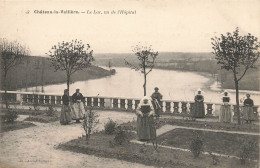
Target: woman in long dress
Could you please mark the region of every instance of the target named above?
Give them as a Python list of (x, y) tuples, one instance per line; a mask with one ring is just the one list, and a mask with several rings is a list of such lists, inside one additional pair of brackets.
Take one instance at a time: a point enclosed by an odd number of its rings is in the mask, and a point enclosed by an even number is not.
[(231, 108), (231, 105), (229, 104), (230, 100), (230, 98), (227, 91), (224, 91), (224, 96), (222, 98), (223, 105), (221, 106), (220, 111), (219, 118), (219, 122), (227, 122), (231, 123), (233, 120)]
[(71, 112), (69, 105), (69, 93), (68, 89), (65, 89), (64, 91), (64, 95), (62, 97), (62, 102), (63, 102), (61, 110), (60, 123), (63, 125), (69, 124), (71, 120), (71, 116), (70, 112)]
[(83, 105), (84, 98), (83, 96), (79, 91), (81, 90), (77, 89), (76, 88), (76, 92), (72, 95), (72, 103), (73, 101), (72, 110), (72, 119), (77, 121), (76, 122), (76, 123), (80, 123), (80, 119), (83, 119), (83, 116), (85, 113), (84, 103)]
[(247, 99), (244, 100), (244, 105), (243, 110), (244, 118), (246, 121), (247, 124), (248, 122), (251, 123), (254, 119), (254, 113), (253, 109), (254, 103), (252, 99), (250, 99), (250, 94), (245, 95), (247, 96)]
[(141, 141), (145, 141), (154, 140), (156, 137), (156, 131), (154, 123), (154, 110), (151, 102), (148, 97), (144, 97), (140, 102), (136, 111), (137, 119), (137, 135), (139, 140)]
[(199, 89), (198, 88), (197, 94), (194, 99), (195, 100), (193, 112), (193, 117), (196, 118), (204, 118), (205, 116), (204, 100), (204, 97), (201, 92), (203, 92)]

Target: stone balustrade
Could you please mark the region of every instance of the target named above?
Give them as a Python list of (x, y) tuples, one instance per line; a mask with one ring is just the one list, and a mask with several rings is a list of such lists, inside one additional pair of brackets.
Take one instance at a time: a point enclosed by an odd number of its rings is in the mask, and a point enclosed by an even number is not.
[[(10, 103), (17, 103), (27, 105), (37, 104), (41, 106), (50, 105), (60, 106), (62, 103), (62, 95), (55, 94), (24, 92), (8, 91), (7, 98)], [(115, 110), (128, 111), (134, 111), (137, 107), (140, 102), (140, 99), (136, 99), (112, 97), (90, 97), (88, 96), (84, 98), (86, 107), (90, 107), (91, 106), (95, 108)], [(166, 100), (162, 100), (162, 110), (164, 113), (175, 114), (182, 114), (189, 113), (192, 109), (194, 105), (194, 102), (182, 101)], [(213, 116), (218, 116), (220, 109), (222, 104), (216, 103), (205, 102), (205, 109), (206, 115), (210, 116), (215, 115)], [(4, 91), (0, 91), (1, 95), (1, 101), (3, 104), (4, 96)], [(258, 106), (254, 106), (254, 111), (258, 113)], [(233, 112), (236, 105), (232, 105)]]

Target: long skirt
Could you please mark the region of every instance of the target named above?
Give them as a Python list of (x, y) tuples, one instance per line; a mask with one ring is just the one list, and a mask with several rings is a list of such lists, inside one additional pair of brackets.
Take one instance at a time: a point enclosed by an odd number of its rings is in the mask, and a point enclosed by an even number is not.
[(71, 112), (69, 105), (62, 105), (61, 111), (60, 122), (62, 124), (68, 124), (71, 120), (71, 116), (70, 112)]
[(204, 118), (205, 117), (205, 113), (204, 102), (196, 102), (194, 103), (193, 112), (193, 117), (196, 118)]
[(139, 116), (137, 118), (137, 135), (139, 140), (144, 141), (154, 140), (156, 137), (156, 131), (155, 127), (154, 120), (153, 116), (149, 116), (145, 115), (143, 117)]
[(219, 122), (232, 122), (233, 120), (232, 114), (231, 107), (230, 105), (222, 105), (220, 109), (219, 118)]
[(85, 114), (85, 110), (84, 105), (82, 102), (77, 102), (73, 104), (72, 107), (72, 119), (75, 120), (83, 119), (83, 115)]
[(250, 121), (255, 120), (254, 114), (253, 107), (250, 107), (247, 106), (243, 107), (243, 112), (244, 118), (246, 121)]

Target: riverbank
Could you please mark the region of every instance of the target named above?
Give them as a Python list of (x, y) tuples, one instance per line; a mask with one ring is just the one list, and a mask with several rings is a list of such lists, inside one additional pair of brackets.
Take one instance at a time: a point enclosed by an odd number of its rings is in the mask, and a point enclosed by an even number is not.
[[(50, 61), (45, 57), (37, 57), (31, 56), (25, 58), (23, 63), (10, 70), (8, 73), (7, 82), (7, 90), (17, 90), (23, 88), (27, 88), (32, 87), (36, 87), (37, 91), (42, 91), (42, 85), (46, 85), (66, 83), (67, 78), (65, 71), (56, 71), (51, 65)], [(71, 77), (71, 83), (78, 81), (84, 81), (92, 79), (97, 79), (113, 75), (113, 73), (100, 67), (93, 65), (85, 69), (81, 70), (74, 73)], [(1, 81), (2, 85), (3, 87), (3, 81)], [(3, 79), (3, 76), (0, 77)]]

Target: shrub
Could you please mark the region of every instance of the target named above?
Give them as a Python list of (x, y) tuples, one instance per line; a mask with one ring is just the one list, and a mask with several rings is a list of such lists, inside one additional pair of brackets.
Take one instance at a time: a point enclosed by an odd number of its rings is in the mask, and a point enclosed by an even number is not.
[(110, 135), (114, 134), (116, 129), (116, 124), (117, 126), (116, 121), (115, 123), (112, 119), (108, 119), (110, 120), (105, 124), (105, 133), (109, 135)]
[(98, 120), (99, 115), (94, 111), (93, 112), (92, 106), (89, 111), (89, 113), (88, 111), (85, 115), (84, 113), (83, 122), (83, 127), (85, 132), (86, 138), (86, 140), (89, 140), (90, 138), (91, 133), (95, 132), (95, 129), (99, 122), (99, 118)]
[(47, 112), (46, 110), (46, 115), (49, 116), (54, 116), (55, 115), (55, 111), (52, 105), (49, 105), (48, 108)]
[(115, 144), (117, 144), (121, 145), (126, 142), (128, 142), (128, 137), (126, 131), (123, 130), (121, 126), (118, 126), (115, 132), (115, 135), (114, 140)]
[(243, 144), (242, 144), (240, 149), (239, 152), (239, 158), (241, 162), (241, 164), (243, 164), (244, 165), (246, 161), (250, 156), (254, 150), (258, 147), (257, 144), (257, 142), (252, 141), (244, 140)]
[(190, 144), (190, 150), (194, 156), (194, 158), (197, 158), (200, 154), (202, 152), (203, 142), (200, 135), (198, 131), (194, 131), (193, 133), (192, 140)]
[(6, 111), (5, 114), (2, 118), (2, 121), (5, 122), (12, 122), (18, 118), (18, 113), (15, 111), (11, 111), (13, 110), (8, 109), (7, 113)]

